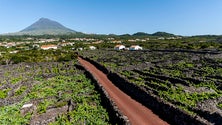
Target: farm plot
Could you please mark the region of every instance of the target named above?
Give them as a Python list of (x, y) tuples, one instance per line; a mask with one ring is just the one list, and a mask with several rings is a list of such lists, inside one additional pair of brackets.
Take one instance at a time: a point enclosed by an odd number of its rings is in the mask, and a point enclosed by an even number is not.
[(175, 51), (112, 51), (98, 50), (99, 51), (87, 51), (80, 53), (85, 57), (87, 57), (103, 65), (111, 71), (115, 72), (119, 74), (130, 82), (144, 88), (148, 92), (156, 95), (160, 98), (172, 104), (193, 116), (198, 115), (201, 117), (203, 117), (209, 121), (215, 123), (219, 123), (222, 118), (222, 53), (207, 53), (188, 51), (185, 52)]
[(92, 82), (84, 76), (84, 72), (76, 68), (77, 61), (71, 61), (67, 62), (58, 62), (36, 63), (21, 63), (13, 65), (0, 65), (0, 124), (109, 124), (109, 118), (108, 114), (105, 109), (101, 106), (100, 99), (100, 95), (94, 90), (94, 86)]

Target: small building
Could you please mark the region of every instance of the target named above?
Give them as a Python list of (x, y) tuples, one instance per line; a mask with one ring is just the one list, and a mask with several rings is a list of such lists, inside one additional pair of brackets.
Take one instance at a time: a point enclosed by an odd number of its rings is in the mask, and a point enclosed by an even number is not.
[(121, 44), (122, 42), (123, 41), (115, 40), (110, 42), (112, 43)]
[(76, 49), (78, 51), (82, 51), (84, 49), (81, 47)]
[(165, 38), (163, 37), (159, 37), (158, 40), (165, 40)]
[(13, 50), (15, 51), (11, 51), (8, 53), (14, 54), (20, 52), (17, 50)]
[(7, 48), (9, 48), (17, 45), (16, 44), (15, 42), (8, 42), (10, 43), (6, 43), (5, 46)]
[(97, 48), (94, 46), (89, 46), (90, 51), (91, 50), (95, 50)]
[(33, 44), (32, 47), (35, 48), (39, 48), (41, 46), (37, 44)]
[(142, 50), (143, 48), (138, 45), (134, 45), (130, 46), (129, 50)]
[(48, 45), (43, 45), (42, 44), (41, 49), (46, 50), (53, 49), (57, 49), (58, 48), (57, 45), (50, 44)]
[(121, 50), (125, 49), (125, 46), (123, 45), (116, 45), (114, 48), (114, 50)]
[(73, 46), (75, 44), (71, 42), (62, 42), (64, 43), (60, 43), (60, 46), (64, 47), (67, 46)]

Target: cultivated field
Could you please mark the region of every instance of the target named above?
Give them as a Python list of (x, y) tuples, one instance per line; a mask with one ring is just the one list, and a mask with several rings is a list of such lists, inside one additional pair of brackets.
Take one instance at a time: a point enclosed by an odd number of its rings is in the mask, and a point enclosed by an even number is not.
[(76, 68), (77, 60), (66, 62), (58, 62), (22, 63), (11, 65), (0, 65), (0, 124), (4, 125), (29, 124), (109, 124), (109, 118), (108, 114), (105, 109), (101, 105), (101, 99), (99, 94), (95, 90), (94, 84), (85, 76), (83, 71)]
[(192, 116), (199, 116), (212, 123), (220, 124), (222, 119), (222, 52), (216, 52), (204, 51), (178, 50), (140, 51), (127, 51), (100, 50), (96, 51), (87, 51), (81, 52), (82, 57), (87, 57), (101, 64), (107, 68), (111, 71), (117, 73), (130, 82), (135, 84), (141, 87), (146, 91), (151, 94), (157, 95), (160, 99), (170, 103), (189, 114)]

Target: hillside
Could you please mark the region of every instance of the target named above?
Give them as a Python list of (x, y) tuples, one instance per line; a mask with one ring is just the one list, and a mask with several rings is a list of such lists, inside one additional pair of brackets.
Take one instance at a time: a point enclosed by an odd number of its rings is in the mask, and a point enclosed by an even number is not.
[(73, 30), (68, 28), (57, 22), (46, 18), (40, 18), (39, 20), (31, 25), (24, 29), (19, 32), (13, 33), (10, 34), (13, 35), (46, 35), (44, 34), (53, 35), (57, 35), (66, 34), (77, 33), (77, 32)]
[(164, 32), (156, 32), (152, 34), (150, 34), (142, 32), (138, 32), (132, 35), (133, 36), (139, 37), (144, 36), (149, 36), (162, 37), (175, 37), (176, 35), (170, 33)]

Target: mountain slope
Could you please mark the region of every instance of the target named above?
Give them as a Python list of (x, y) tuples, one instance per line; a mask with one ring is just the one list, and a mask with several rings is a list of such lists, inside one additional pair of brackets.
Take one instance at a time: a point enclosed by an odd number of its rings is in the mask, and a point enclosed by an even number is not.
[(155, 32), (157, 33), (153, 33), (152, 36), (165, 37), (174, 37), (175, 35), (170, 33), (164, 32)]
[(164, 32), (158, 32), (151, 34), (146, 33), (142, 32), (138, 32), (134, 34), (131, 36), (142, 37), (146, 37), (144, 36), (151, 37), (149, 36), (160, 37), (175, 37), (176, 35), (170, 33)]
[(138, 32), (132, 35), (133, 36), (151, 36), (151, 34), (146, 33), (142, 32)]
[(67, 28), (61, 24), (55, 21), (45, 18), (42, 18), (40, 19), (36, 22), (24, 29), (19, 32), (15, 33), (12, 34), (17, 35), (25, 35), (23, 34), (32, 35), (46, 35), (44, 34), (52, 35), (69, 34), (73, 33), (77, 33), (77, 32), (68, 28)]

